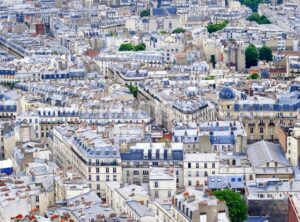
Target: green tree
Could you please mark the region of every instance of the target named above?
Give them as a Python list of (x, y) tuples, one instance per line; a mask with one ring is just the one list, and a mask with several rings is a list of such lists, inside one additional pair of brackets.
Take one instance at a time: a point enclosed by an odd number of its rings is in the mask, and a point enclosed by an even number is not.
[(11, 90), (15, 88), (15, 85), (19, 82), (1, 82), (1, 85), (7, 88), (10, 88)]
[(176, 34), (181, 33), (185, 33), (186, 30), (182, 28), (177, 28), (172, 31), (173, 35), (175, 32)]
[(279, 4), (279, 5), (283, 3), (283, 0), (277, 0), (277, 4)]
[(214, 80), (215, 78), (215, 76), (208, 76), (203, 79), (205, 80)]
[(246, 202), (243, 198), (241, 194), (233, 191), (229, 189), (224, 189), (226, 190), (215, 191), (214, 194), (219, 200), (227, 202), (226, 203), (227, 208), (228, 206), (230, 221), (233, 222), (244, 222), (247, 218), (247, 214), (248, 208)]
[(264, 15), (260, 16), (259, 14), (255, 12), (256, 13), (254, 13), (250, 16), (247, 18), (247, 20), (252, 21), (254, 21), (259, 24), (271, 24), (271, 21)]
[(267, 46), (263, 46), (263, 47), (259, 49), (259, 59), (262, 60), (266, 61), (268, 62), (273, 60), (272, 50), (268, 47)]
[(26, 21), (24, 24), (29, 28), (30, 28), (30, 24)]
[(257, 48), (253, 45), (252, 44), (250, 45), (246, 48), (245, 54), (246, 64), (246, 68), (250, 68), (252, 66), (257, 66), (258, 60), (258, 52)]
[(150, 9), (144, 9), (146, 10), (142, 10), (140, 14), (141, 17), (146, 17), (150, 16)]
[(146, 45), (144, 43), (140, 43), (142, 44), (139, 44), (135, 46), (134, 47), (134, 51), (144, 51), (146, 49)]
[(245, 5), (250, 8), (253, 10), (251, 11), (257, 12), (258, 6), (260, 3), (263, 3), (263, 0), (240, 0), (241, 4)]
[(255, 80), (259, 78), (258, 74), (257, 73), (254, 73), (250, 74), (249, 78), (253, 80)]
[(134, 46), (130, 43), (124, 43), (120, 45), (119, 50), (120, 51), (130, 51), (134, 50)]
[(207, 29), (209, 33), (211, 33), (221, 30), (225, 28), (229, 22), (226, 20), (224, 21), (219, 23), (213, 24), (208, 24)]
[(127, 86), (129, 90), (131, 93), (131, 95), (132, 93), (134, 97), (137, 98), (138, 91), (138, 87), (131, 84)]

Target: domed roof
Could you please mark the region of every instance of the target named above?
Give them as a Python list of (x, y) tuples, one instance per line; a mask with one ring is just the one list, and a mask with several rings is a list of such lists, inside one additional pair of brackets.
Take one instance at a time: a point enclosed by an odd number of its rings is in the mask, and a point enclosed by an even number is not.
[(269, 70), (267, 69), (263, 69), (261, 72), (261, 78), (265, 79), (269, 78)]
[(219, 93), (219, 98), (222, 99), (227, 100), (234, 99), (236, 95), (235, 94), (234, 90), (231, 88), (226, 86), (222, 88)]

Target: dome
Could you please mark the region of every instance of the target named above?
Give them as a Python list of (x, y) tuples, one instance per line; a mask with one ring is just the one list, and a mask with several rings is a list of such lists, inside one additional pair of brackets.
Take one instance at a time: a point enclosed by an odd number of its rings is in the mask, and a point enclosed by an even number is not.
[(234, 99), (235, 97), (235, 93), (233, 89), (229, 87), (224, 87), (220, 90), (219, 94), (219, 98), (222, 99), (227, 100)]
[(269, 78), (269, 73), (268, 69), (263, 69), (261, 72), (261, 78), (265, 79)]

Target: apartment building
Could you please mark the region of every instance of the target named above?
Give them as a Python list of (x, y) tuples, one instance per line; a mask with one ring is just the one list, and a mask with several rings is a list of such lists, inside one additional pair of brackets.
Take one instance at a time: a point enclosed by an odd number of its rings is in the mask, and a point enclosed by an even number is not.
[(218, 173), (219, 167), (219, 159), (216, 153), (187, 153), (189, 154), (185, 154), (184, 159), (183, 176), (184, 174), (184, 185), (185, 187), (189, 187), (193, 186), (202, 187), (207, 186), (208, 182), (207, 179), (209, 175), (213, 175)]
[(140, 185), (144, 183), (149, 183), (151, 169), (158, 167), (166, 168), (170, 168), (170, 172), (173, 171), (176, 176), (176, 186), (183, 186), (183, 144), (181, 143), (138, 143), (134, 146), (131, 146), (127, 152), (120, 153), (122, 162), (123, 179), (123, 183), (136, 184)]
[(238, 121), (217, 121), (213, 122), (201, 123), (198, 124), (194, 123), (186, 124), (178, 123), (173, 127), (172, 132), (172, 138), (173, 142), (183, 142), (186, 151), (191, 152), (235, 152), (239, 153), (244, 151), (246, 146), (247, 140), (247, 135), (242, 123)]
[(60, 166), (66, 169), (71, 166), (80, 173), (87, 182), (90, 188), (97, 193), (100, 197), (105, 199), (105, 186), (106, 182), (117, 181), (121, 183), (122, 179), (122, 175), (121, 160), (118, 147), (113, 146), (99, 135), (96, 130), (90, 128), (82, 129), (77, 127), (67, 126), (58, 126), (53, 129), (53, 148), (52, 148), (55, 160)]
[(213, 196), (208, 196), (208, 194), (202, 191), (197, 190), (192, 188), (178, 190), (174, 196), (172, 205), (171, 209), (171, 213), (175, 221), (180, 222), (186, 222), (219, 221), (229, 221), (228, 216), (228, 211), (225, 202), (219, 201)]
[(283, 125), (291, 125), (296, 122), (298, 114), (299, 91), (293, 89), (287, 92), (277, 95), (277, 99), (257, 95), (248, 97), (245, 93), (234, 90), (230, 87), (226, 86), (219, 91), (219, 116), (221, 120), (230, 119), (241, 119), (246, 131), (249, 140), (253, 141), (262, 139), (269, 140), (275, 140), (275, 131), (276, 125), (282, 124)]
[(286, 157), (292, 166), (295, 167), (299, 165), (300, 157), (300, 145), (299, 141), (300, 131), (300, 127), (298, 123), (297, 123), (293, 126), (278, 126), (276, 133), (277, 137), (282, 148), (285, 153)]
[(149, 182), (149, 191), (151, 198), (159, 201), (167, 200), (171, 200), (171, 198), (174, 194), (176, 190), (176, 176), (174, 170), (167, 169), (163, 168), (153, 167), (150, 169)]

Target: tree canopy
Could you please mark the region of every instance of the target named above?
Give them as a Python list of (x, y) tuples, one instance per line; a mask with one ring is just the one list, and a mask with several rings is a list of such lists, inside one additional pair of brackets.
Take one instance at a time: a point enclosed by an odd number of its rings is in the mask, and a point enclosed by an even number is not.
[(120, 45), (119, 50), (120, 51), (132, 51), (134, 47), (133, 46), (131, 43), (124, 43)]
[(129, 43), (124, 43), (120, 45), (119, 50), (120, 51), (142, 51), (146, 49), (146, 45), (143, 43), (139, 44), (134, 46), (133, 44)]
[(246, 64), (246, 68), (250, 68), (252, 66), (257, 66), (258, 62), (258, 52), (257, 48), (253, 45), (252, 44), (250, 45), (246, 48), (245, 54)]
[(177, 28), (172, 31), (173, 35), (175, 32), (176, 34), (181, 33), (185, 33), (186, 30), (182, 28)]
[(246, 202), (243, 198), (241, 194), (233, 191), (229, 189), (224, 189), (226, 190), (215, 191), (214, 194), (218, 199), (226, 202), (226, 206), (228, 207), (230, 220), (232, 222), (244, 222), (247, 218), (247, 214), (248, 208)]
[(260, 16), (260, 14), (259, 14), (255, 12), (256, 13), (254, 13), (250, 16), (247, 18), (247, 20), (252, 21), (254, 21), (259, 24), (271, 24), (271, 21), (264, 15)]
[(141, 17), (146, 17), (150, 16), (150, 9), (144, 9), (146, 10), (142, 10), (140, 14)]
[(257, 73), (254, 73), (250, 74), (249, 78), (253, 80), (255, 80), (259, 78), (259, 75)]
[(135, 46), (134, 47), (134, 51), (142, 51), (146, 49), (146, 45), (144, 43), (140, 43), (142, 44), (139, 44)]
[(132, 93), (134, 97), (137, 98), (138, 91), (138, 87), (131, 84), (127, 86), (129, 90), (131, 93), (131, 95)]
[(11, 90), (15, 88), (15, 85), (19, 82), (1, 82), (0, 85), (1, 85), (7, 88), (10, 88)]
[(241, 4), (245, 5), (250, 8), (253, 10), (251, 11), (257, 12), (258, 7), (260, 3), (263, 3), (263, 0), (240, 0)]
[(212, 24), (208, 24), (207, 29), (209, 33), (211, 33), (224, 29), (229, 22), (227, 21), (228, 20), (224, 21), (220, 23)]
[(267, 46), (263, 46), (263, 47), (259, 49), (259, 59), (262, 60), (266, 61), (268, 62), (273, 60), (272, 50), (268, 47)]

